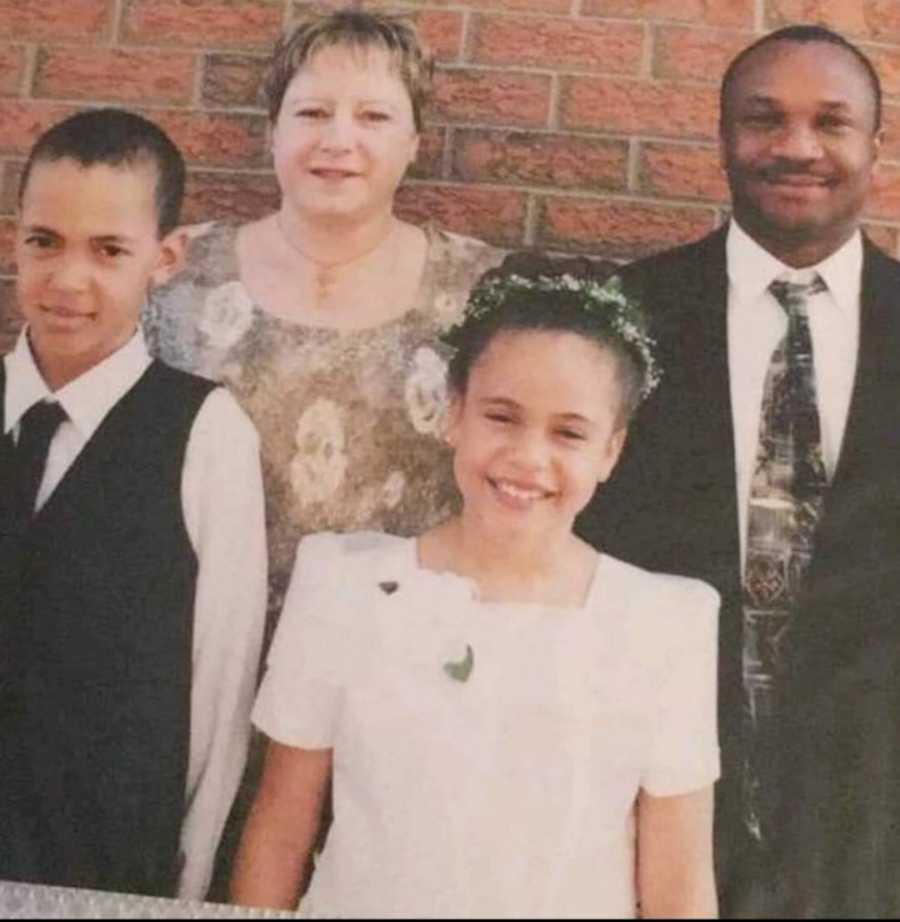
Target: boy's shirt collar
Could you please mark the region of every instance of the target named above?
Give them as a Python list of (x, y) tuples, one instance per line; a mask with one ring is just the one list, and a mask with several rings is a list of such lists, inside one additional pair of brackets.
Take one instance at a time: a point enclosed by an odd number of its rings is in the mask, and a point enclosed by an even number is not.
[(33, 405), (43, 400), (58, 402), (83, 439), (89, 439), (112, 408), (145, 372), (151, 361), (146, 346), (142, 330), (139, 326), (129, 341), (108, 357), (54, 393), (47, 386), (35, 362), (27, 337), (27, 327), (20, 335), (14, 350), (5, 359), (7, 380), (4, 404), (4, 434), (9, 433)]

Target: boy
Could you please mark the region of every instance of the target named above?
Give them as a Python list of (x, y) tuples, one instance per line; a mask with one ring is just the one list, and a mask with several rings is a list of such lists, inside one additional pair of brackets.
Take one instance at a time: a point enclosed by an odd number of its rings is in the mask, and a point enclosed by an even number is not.
[(137, 321), (148, 287), (170, 278), (179, 267), (186, 240), (176, 228), (184, 184), (184, 163), (176, 147), (155, 124), (119, 109), (78, 113), (52, 128), (35, 143), (21, 177), (17, 240), (18, 298), (27, 326), (0, 368), (0, 878), (202, 899), (208, 886), (215, 849), (244, 764), (265, 609), (266, 569), (263, 501), (257, 438), (250, 422), (225, 390), (149, 359)]

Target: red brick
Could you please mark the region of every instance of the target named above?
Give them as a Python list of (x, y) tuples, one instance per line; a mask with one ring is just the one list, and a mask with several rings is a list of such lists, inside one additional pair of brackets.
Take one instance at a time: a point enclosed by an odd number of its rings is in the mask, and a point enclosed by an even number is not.
[(105, 37), (111, 21), (112, 0), (0, 0), (0, 33), (5, 39), (34, 41), (60, 39), (68, 41), (80, 39)]
[(514, 73), (502, 71), (479, 71), (455, 69), (439, 71), (436, 75), (433, 108), (434, 118), (456, 121), (470, 121), (531, 127), (546, 125), (549, 113), (551, 78), (546, 75)]
[(222, 107), (246, 107), (263, 108), (264, 104), (260, 94), (261, 87), (268, 64), (268, 57), (264, 57), (225, 53), (219, 54), (213, 53), (206, 56), (201, 95), (203, 104), (207, 106)]
[(887, 95), (900, 95), (900, 48), (889, 48), (888, 47), (867, 47), (863, 49), (874, 65), (879, 75), (882, 85), (883, 92)]
[(121, 30), (126, 42), (150, 44), (163, 44), (182, 47), (271, 47), (281, 30), (284, 4), (281, 0), (126, 0)]
[(0, 275), (11, 275), (15, 273), (15, 252), (16, 220), (12, 217), (1, 217), (0, 222)]
[(111, 101), (130, 103), (150, 102), (179, 104), (190, 102), (193, 90), (195, 56), (188, 54), (97, 48), (58, 47), (39, 50), (33, 91), (36, 96)]
[(11, 280), (0, 280), (0, 354), (4, 354), (12, 349), (19, 331), (22, 325), (22, 319), (16, 304), (14, 284)]
[(896, 258), (898, 254), (898, 246), (900, 246), (900, 236), (898, 236), (898, 228), (880, 224), (863, 223), (863, 229), (868, 238), (886, 253), (892, 257)]
[(889, 41), (900, 41), (900, 5), (894, 0), (766, 0), (766, 24), (773, 28), (801, 21), (826, 25), (843, 34)]
[(188, 176), (185, 204), (182, 213), (182, 223), (194, 223), (220, 219), (242, 222), (256, 219), (276, 209), (280, 202), (280, 192), (273, 173), (248, 174), (195, 171), (189, 171)]
[(196, 165), (223, 167), (250, 167), (264, 165), (266, 154), (266, 118), (262, 116), (192, 112), (162, 111), (148, 111), (147, 116), (159, 123), (180, 148), (187, 162)]
[[(480, 11), (508, 11), (532, 13), (544, 13), (567, 14), (572, 11), (573, 0), (471, 0), (467, 3), (456, 0), (403, 0), (407, 6), (412, 3), (417, 5), (426, 4), (431, 7), (459, 7), (465, 4)], [(382, 5), (388, 4), (375, 0), (375, 2), (367, 2), (365, 6)], [(333, 0), (334, 4), (339, 6), (346, 4), (346, 0)]]
[(626, 142), (557, 134), (474, 131), (461, 130), (456, 133), (453, 166), (453, 177), (468, 182), (527, 183), (565, 188), (607, 189), (624, 190), (627, 180), (628, 146)]
[(613, 73), (638, 74), (642, 62), (644, 31), (643, 26), (625, 23), (566, 19), (529, 18), (505, 16), (479, 16), (474, 21), (473, 58), (478, 63), (516, 65), (538, 65), (549, 68), (565, 68)]
[(525, 196), (519, 192), (452, 185), (434, 185), (418, 183), (406, 183), (399, 189), (397, 197), (397, 214), (406, 219), (420, 224), (432, 220), (444, 229), (481, 238), (500, 245), (511, 246), (523, 243), (525, 211)]
[(0, 100), (0, 123), (3, 127), (0, 137), (0, 155), (6, 154), (21, 155), (27, 154), (37, 137), (53, 124), (75, 111), (72, 106), (40, 101)]
[(872, 191), (866, 211), (867, 216), (887, 220), (900, 221), (900, 165), (882, 163), (876, 173)]
[(694, 207), (669, 207), (626, 201), (609, 201), (552, 197), (544, 200), (539, 233), (539, 243), (550, 247), (584, 251), (611, 258), (632, 258), (654, 252), (698, 238), (714, 227), (713, 209)]
[(639, 172), (639, 190), (643, 193), (665, 198), (693, 198), (715, 202), (727, 202), (729, 198), (728, 186), (723, 172), (719, 166), (718, 149), (704, 146), (656, 143), (641, 144)]
[(460, 56), (462, 48), (463, 24), (462, 12), (427, 10), (411, 17), (417, 28), (421, 40), (438, 61), (457, 60)]
[(21, 90), (27, 59), (24, 47), (7, 45), (0, 47), (0, 95), (18, 95)]
[(616, 16), (640, 18), (650, 20), (668, 20), (704, 23), (712, 25), (750, 28), (754, 25), (755, 9), (755, 0), (583, 0), (582, 15)]
[(641, 135), (651, 134), (669, 137), (711, 139), (717, 136), (718, 87), (655, 81), (643, 81), (612, 78), (574, 77), (564, 80), (561, 102), (561, 119), (565, 128), (582, 128)]
[(18, 200), (18, 189), (23, 166), (23, 161), (7, 161), (3, 166), (0, 176), (2, 176), (2, 184), (0, 184), (0, 211), (4, 214), (12, 214), (17, 210)]
[(714, 82), (717, 86), (728, 64), (755, 37), (748, 33), (673, 26), (655, 29), (656, 37), (653, 70), (655, 76), (668, 79), (688, 79)]
[(440, 127), (426, 127), (421, 136), (418, 155), (415, 162), (411, 167), (409, 173), (411, 177), (423, 179), (437, 179), (443, 176), (443, 164), (447, 130)]

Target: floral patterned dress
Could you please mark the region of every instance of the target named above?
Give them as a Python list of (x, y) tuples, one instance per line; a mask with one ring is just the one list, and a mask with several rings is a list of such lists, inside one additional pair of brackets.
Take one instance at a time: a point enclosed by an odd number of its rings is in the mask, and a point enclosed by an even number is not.
[(144, 326), (150, 351), (170, 365), (226, 383), (260, 431), (267, 508), (270, 560), (270, 614), (280, 611), (300, 537), (311, 532), (373, 530), (400, 535), (418, 534), (448, 515), (457, 503), (449, 452), (439, 433), (446, 402), (446, 351), (437, 341), (438, 333), (461, 314), (469, 291), (480, 274), (500, 262), (504, 253), (476, 240), (425, 227), (428, 243), (425, 271), (414, 307), (399, 318), (371, 328), (348, 331), (311, 327), (268, 313), (253, 302), (238, 276), (235, 225), (216, 223), (204, 226), (192, 241), (188, 268), (168, 284), (155, 290), (145, 311)]

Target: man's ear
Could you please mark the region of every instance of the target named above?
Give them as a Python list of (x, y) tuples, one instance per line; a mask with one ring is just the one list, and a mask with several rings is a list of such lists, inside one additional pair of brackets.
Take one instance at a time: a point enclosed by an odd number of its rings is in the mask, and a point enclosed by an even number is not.
[(160, 243), (157, 263), (151, 275), (151, 285), (156, 286), (164, 284), (184, 267), (188, 244), (188, 234), (184, 228), (178, 227), (165, 236)]
[(882, 147), (885, 135), (883, 129), (879, 129), (875, 134), (873, 140), (873, 160), (871, 168), (872, 183), (876, 191), (882, 189), (885, 183), (885, 177), (882, 168)]

